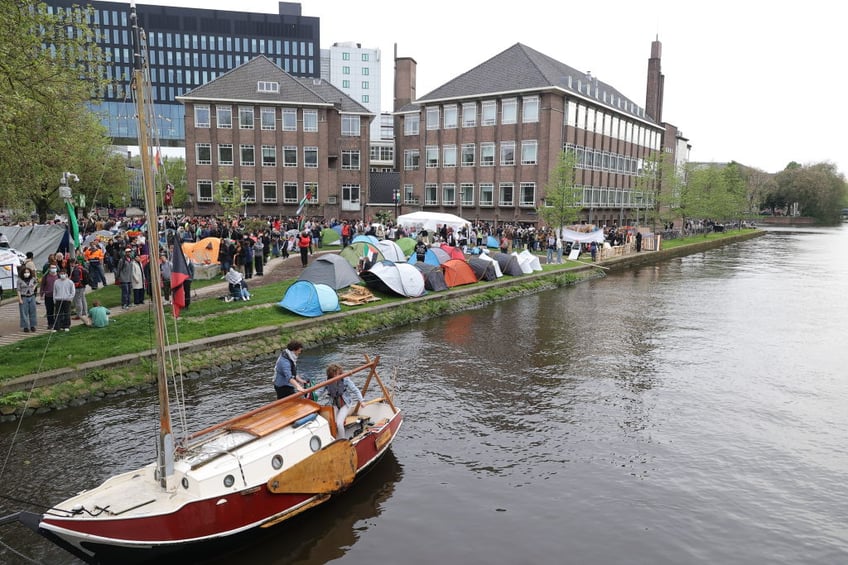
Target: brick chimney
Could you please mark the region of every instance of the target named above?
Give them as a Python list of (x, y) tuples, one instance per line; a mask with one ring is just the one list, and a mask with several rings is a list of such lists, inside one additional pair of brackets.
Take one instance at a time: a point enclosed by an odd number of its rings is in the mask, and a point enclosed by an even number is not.
[(394, 49), (395, 74), (394, 81), (394, 111), (398, 110), (416, 99), (416, 74), (417, 64), (414, 59), (407, 57), (399, 58), (397, 55), (397, 44), (395, 44)]
[(664, 76), (661, 71), (661, 43), (658, 38), (651, 45), (651, 56), (648, 62), (647, 84), (646, 95), (645, 109), (648, 116), (658, 123), (662, 123), (662, 115), (664, 88)]

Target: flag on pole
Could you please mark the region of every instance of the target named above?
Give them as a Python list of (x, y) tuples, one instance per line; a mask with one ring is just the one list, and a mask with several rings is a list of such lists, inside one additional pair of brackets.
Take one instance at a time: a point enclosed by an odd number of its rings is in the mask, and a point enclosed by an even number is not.
[(66, 205), (69, 224), (71, 231), (71, 235), (74, 245), (74, 249), (78, 249), (80, 245), (79, 228), (78, 221), (75, 209), (73, 205), (70, 201), (66, 201)]
[(190, 277), (187, 261), (182, 249), (182, 243), (177, 241), (174, 246), (171, 274), (172, 303), (173, 313), (175, 318), (179, 318), (180, 309), (185, 307), (186, 300), (184, 284)]
[(305, 208), (308, 202), (311, 198), (311, 191), (307, 191), (303, 199), (299, 202), (299, 207), (296, 212), (295, 216), (300, 216), (303, 211)]
[(162, 165), (161, 153), (159, 148), (157, 148), (154, 161), (154, 165), (156, 170), (158, 172)]

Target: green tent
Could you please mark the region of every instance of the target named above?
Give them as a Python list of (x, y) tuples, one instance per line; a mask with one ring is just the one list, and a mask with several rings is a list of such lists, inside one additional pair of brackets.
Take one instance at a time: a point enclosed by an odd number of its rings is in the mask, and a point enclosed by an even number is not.
[(340, 245), (341, 241), (339, 233), (335, 230), (331, 228), (324, 228), (321, 233), (321, 239), (322, 245)]
[(413, 252), (416, 244), (417, 243), (415, 239), (410, 237), (403, 237), (396, 241), (397, 245), (399, 246), (406, 256), (410, 256)]

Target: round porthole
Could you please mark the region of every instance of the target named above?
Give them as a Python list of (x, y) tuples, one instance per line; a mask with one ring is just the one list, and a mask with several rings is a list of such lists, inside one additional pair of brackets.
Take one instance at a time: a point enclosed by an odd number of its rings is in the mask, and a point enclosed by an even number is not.
[(185, 477), (183, 477), (181, 481), (181, 484), (184, 489), (188, 489), (189, 487), (189, 482), (187, 478)]
[(316, 452), (321, 449), (322, 443), (320, 437), (316, 436), (312, 436), (310, 440), (310, 447), (313, 452)]
[(223, 481), (224, 486), (230, 488), (228, 487), (232, 487), (235, 481), (233, 475), (226, 475)]
[(283, 458), (280, 454), (276, 455), (272, 458), (272, 465), (273, 469), (278, 470), (283, 466)]

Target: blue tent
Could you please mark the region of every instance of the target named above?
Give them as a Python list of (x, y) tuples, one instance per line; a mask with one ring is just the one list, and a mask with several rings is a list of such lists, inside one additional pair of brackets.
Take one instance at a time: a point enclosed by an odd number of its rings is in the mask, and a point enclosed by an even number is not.
[(489, 235), (487, 238), (486, 243), (486, 247), (493, 248), (499, 248), (500, 246), (498, 238), (494, 236)]
[(316, 317), (328, 312), (340, 311), (340, 306), (338, 296), (333, 288), (325, 284), (318, 284), (303, 280), (299, 280), (290, 286), (278, 305), (298, 315), (309, 317)]
[(352, 243), (362, 242), (367, 243), (373, 244), (377, 244), (379, 240), (377, 237), (371, 235), (359, 234), (352, 239)]
[[(423, 262), (431, 265), (438, 266), (450, 259), (450, 255), (442, 249), (437, 247), (432, 247), (427, 249), (424, 260)], [(407, 262), (413, 265), (418, 261), (416, 253), (412, 253)]]

